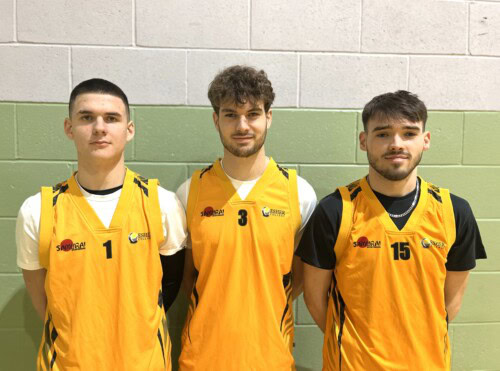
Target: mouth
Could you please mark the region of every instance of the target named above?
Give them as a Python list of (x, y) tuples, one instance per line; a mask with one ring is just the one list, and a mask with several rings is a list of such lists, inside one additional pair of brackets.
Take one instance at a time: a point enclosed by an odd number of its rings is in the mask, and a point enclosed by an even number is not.
[(93, 145), (100, 146), (105, 146), (111, 143), (108, 142), (103, 140), (97, 140), (99, 141), (94, 141), (89, 144)]
[(232, 136), (232, 139), (238, 142), (244, 142), (252, 140), (255, 137), (247, 135), (243, 136), (239, 135), (234, 135), (236, 136)]

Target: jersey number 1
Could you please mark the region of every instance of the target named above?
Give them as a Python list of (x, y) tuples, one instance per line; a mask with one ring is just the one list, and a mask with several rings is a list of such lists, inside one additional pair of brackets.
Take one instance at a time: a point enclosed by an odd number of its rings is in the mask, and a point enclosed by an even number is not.
[(111, 259), (112, 257), (112, 245), (111, 240), (109, 240), (104, 243), (103, 244), (104, 247), (106, 247), (106, 257), (107, 259)]

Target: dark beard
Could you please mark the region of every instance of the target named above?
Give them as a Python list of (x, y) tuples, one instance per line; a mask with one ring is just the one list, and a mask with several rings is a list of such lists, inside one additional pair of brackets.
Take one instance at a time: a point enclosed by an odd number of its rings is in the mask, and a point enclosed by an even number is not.
[[(369, 152), (367, 152), (368, 161), (371, 167), (379, 174), (386, 179), (392, 181), (398, 181), (406, 179), (420, 163), (423, 155), (423, 150), (415, 161), (411, 161), (413, 157), (410, 157), (410, 166), (407, 171), (399, 170), (399, 168), (395, 169), (391, 167), (385, 168), (378, 166), (377, 160), (371, 157)], [(403, 154), (403, 152), (391, 152), (384, 154), (384, 156), (391, 155)], [(408, 153), (404, 153), (406, 156), (412, 156)]]
[(229, 143), (226, 143), (224, 139), (220, 133), (220, 138), (223, 145), (226, 150), (227, 150), (236, 157), (247, 158), (253, 155), (259, 151), (264, 145), (267, 134), (267, 127), (263, 134), (261, 139), (254, 144), (251, 148), (247, 149), (241, 149), (237, 146), (233, 146)]

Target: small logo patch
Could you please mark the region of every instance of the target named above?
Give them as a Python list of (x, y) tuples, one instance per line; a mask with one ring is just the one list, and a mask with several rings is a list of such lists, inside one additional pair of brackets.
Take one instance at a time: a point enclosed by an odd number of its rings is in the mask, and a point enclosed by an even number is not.
[(265, 217), (269, 217), (270, 213), (270, 208), (269, 208), (265, 206), (262, 209), (262, 215)]
[(137, 243), (138, 241), (147, 240), (151, 239), (151, 235), (150, 232), (145, 232), (141, 233), (131, 232), (128, 237), (130, 242), (133, 244)]
[(78, 250), (85, 250), (85, 247), (86, 243), (84, 242), (78, 242), (72, 243), (74, 242), (70, 239), (64, 239), (60, 244), (56, 246), (56, 251), (64, 251), (66, 252)]
[(137, 243), (138, 241), (138, 233), (134, 232), (133, 232), (131, 233), (130, 233), (128, 237), (130, 242), (133, 244)]
[(381, 248), (381, 241), (377, 240), (370, 240), (365, 236), (361, 236), (363, 237), (358, 238), (358, 240), (353, 242), (353, 246), (355, 247), (364, 248)]
[(426, 248), (430, 248), (432, 246), (440, 249), (444, 249), (446, 247), (446, 243), (439, 241), (435, 241), (428, 238), (423, 238), (421, 242), (422, 247)]
[(209, 206), (208, 206), (201, 212), (201, 216), (203, 217), (207, 217), (224, 216), (224, 209), (214, 209), (213, 207)]

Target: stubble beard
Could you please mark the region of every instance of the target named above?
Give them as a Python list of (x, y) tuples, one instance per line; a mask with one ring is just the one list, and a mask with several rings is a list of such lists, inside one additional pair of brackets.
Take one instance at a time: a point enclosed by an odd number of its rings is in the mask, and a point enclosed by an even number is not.
[(382, 157), (392, 155), (404, 154), (408, 156), (410, 161), (409, 166), (405, 169), (399, 164), (389, 165), (385, 168), (381, 165), (379, 163), (378, 159), (371, 155), (369, 151), (367, 151), (367, 155), (369, 164), (376, 172), (386, 179), (392, 181), (400, 181), (406, 179), (420, 163), (423, 155), (423, 151), (413, 160), (411, 155), (409, 153), (397, 152), (392, 152), (384, 154)]
[(237, 157), (243, 158), (247, 158), (257, 153), (264, 145), (267, 134), (267, 127), (261, 137), (256, 138), (256, 140), (253, 145), (249, 148), (240, 147), (236, 145), (233, 145), (230, 141), (226, 141), (224, 137), (219, 132), (221, 141), (225, 149), (233, 155)]

